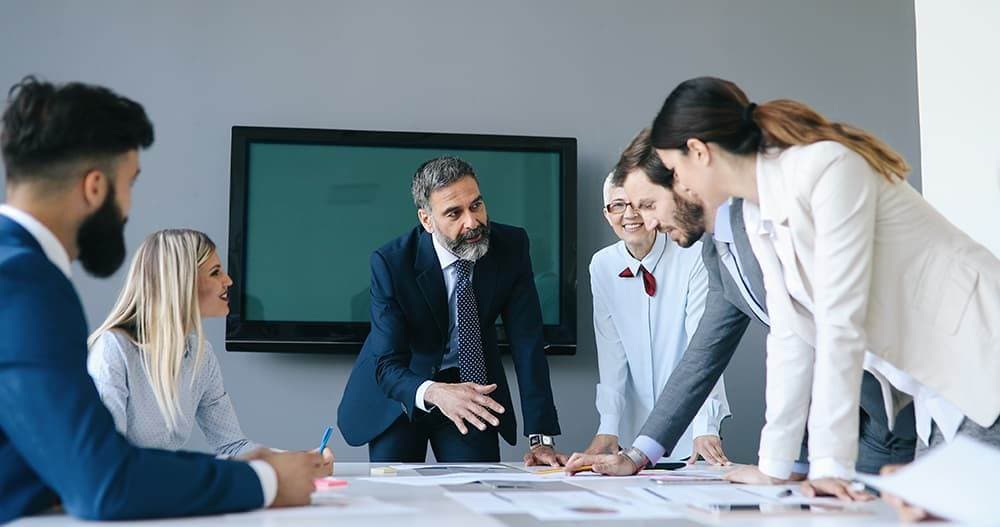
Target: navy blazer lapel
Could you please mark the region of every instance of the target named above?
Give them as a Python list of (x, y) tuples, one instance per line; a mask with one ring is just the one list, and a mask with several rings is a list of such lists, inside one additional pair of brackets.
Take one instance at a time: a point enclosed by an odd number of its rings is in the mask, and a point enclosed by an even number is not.
[(488, 317), (496, 286), (497, 274), (497, 259), (495, 253), (496, 249), (491, 239), (489, 249), (486, 254), (475, 263), (473, 281), (480, 321), (484, 324), (489, 325), (493, 324), (495, 320), (489, 320)]
[(447, 293), (442, 270), (430, 234), (422, 231), (419, 236), (415, 266), (415, 270), (417, 274), (417, 283), (427, 303), (433, 318), (443, 336), (448, 337), (448, 323), (449, 319)]
[(734, 199), (731, 208), (730, 218), (735, 246), (740, 255), (740, 263), (755, 297), (763, 303), (766, 311), (766, 293), (764, 285), (762, 272), (758, 261), (752, 250), (746, 230), (743, 215), (743, 199)]

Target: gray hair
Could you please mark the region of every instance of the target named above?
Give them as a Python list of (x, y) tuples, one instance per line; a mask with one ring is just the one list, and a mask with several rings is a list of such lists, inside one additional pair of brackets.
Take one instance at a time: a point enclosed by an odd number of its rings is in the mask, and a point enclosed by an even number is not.
[(415, 206), (419, 209), (430, 210), (429, 200), (431, 194), (435, 191), (450, 185), (466, 176), (470, 176), (477, 180), (473, 167), (467, 162), (459, 158), (451, 156), (443, 156), (426, 161), (418, 168), (413, 177), (411, 191)]

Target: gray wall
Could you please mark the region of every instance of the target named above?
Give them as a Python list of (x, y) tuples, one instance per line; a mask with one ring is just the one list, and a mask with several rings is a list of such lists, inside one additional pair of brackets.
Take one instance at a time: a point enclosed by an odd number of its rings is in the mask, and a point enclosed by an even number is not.
[[(468, 1), (318, 2), (175, 1), (167, 2), (66, 2), (25, 0), (4, 2), (0, 26), (0, 86), (5, 88), (31, 72), (55, 81), (79, 80), (104, 84), (145, 104), (156, 125), (157, 144), (142, 156), (143, 169), (126, 235), (131, 249), (154, 229), (183, 226), (206, 230), (225, 250), (228, 218), (229, 129), (233, 124), (570, 136), (579, 138), (579, 306), (579, 351), (576, 356), (551, 358), (552, 381), (564, 433), (558, 444), (565, 449), (583, 449), (597, 425), (593, 388), (597, 378), (587, 270), (590, 254), (614, 240), (598, 209), (601, 181), (630, 137), (650, 121), (669, 90), (685, 78), (709, 73), (736, 81), (757, 101), (786, 96), (805, 100), (832, 118), (855, 123), (883, 137), (919, 168), (913, 4), (909, 1), (823, 1), (778, 0), (685, 2)], [(332, 422), (353, 357), (223, 353), (223, 323), (213, 320), (207, 327), (246, 433), (257, 441), (284, 448), (313, 448), (325, 424)], [(736, 460), (754, 462), (763, 411), (763, 332), (755, 327), (747, 335), (726, 375), (734, 417), (723, 427), (727, 449)], [(93, 280), (76, 267), (75, 279), (92, 327), (106, 314), (122, 282), (123, 272), (106, 281)], [(348, 448), (338, 435), (334, 445), (341, 460), (365, 460), (366, 450)], [(504, 459), (520, 459), (524, 444), (503, 450)]]

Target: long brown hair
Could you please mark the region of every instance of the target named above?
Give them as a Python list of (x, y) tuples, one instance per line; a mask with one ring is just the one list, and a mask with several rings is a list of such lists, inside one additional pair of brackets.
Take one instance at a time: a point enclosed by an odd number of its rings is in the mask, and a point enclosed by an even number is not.
[(758, 105), (751, 103), (743, 91), (733, 82), (711, 77), (699, 77), (682, 82), (670, 93), (656, 117), (651, 130), (651, 142), (656, 149), (679, 149), (686, 152), (688, 140), (693, 138), (718, 144), (728, 152), (739, 155), (761, 152), (772, 147), (783, 148), (829, 140), (840, 143), (865, 159), (874, 170), (891, 182), (903, 180), (911, 168), (902, 156), (877, 137), (851, 125), (829, 121), (819, 113), (803, 103), (787, 99), (778, 99)]

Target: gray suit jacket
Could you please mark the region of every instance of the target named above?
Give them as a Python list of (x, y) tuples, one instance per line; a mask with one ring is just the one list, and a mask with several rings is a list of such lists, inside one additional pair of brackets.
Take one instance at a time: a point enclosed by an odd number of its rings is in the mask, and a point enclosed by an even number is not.
[[(721, 262), (713, 238), (707, 233), (702, 240), (702, 254), (709, 281), (705, 311), (684, 355), (671, 374), (639, 434), (653, 438), (670, 453), (688, 426), (729, 363), (750, 320), (763, 324), (744, 299), (734, 278)], [(735, 199), (730, 208), (730, 219), (736, 248), (751, 290), (762, 302), (766, 297), (761, 270), (753, 254), (744, 225), (741, 199)], [(877, 382), (870, 374), (866, 374), (862, 383), (861, 408), (876, 422), (885, 427), (886, 419), (883, 399)], [(896, 429), (912, 437), (912, 423), (909, 427), (897, 425)]]

